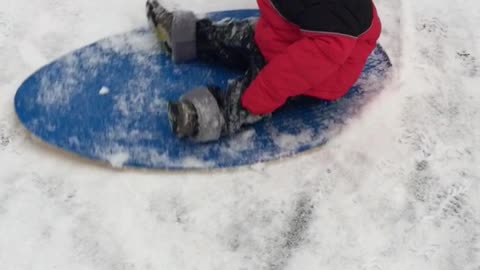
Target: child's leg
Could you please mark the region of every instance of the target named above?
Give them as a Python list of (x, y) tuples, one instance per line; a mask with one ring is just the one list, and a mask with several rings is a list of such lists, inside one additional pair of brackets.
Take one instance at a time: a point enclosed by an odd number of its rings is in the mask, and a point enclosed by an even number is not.
[(244, 124), (251, 124), (261, 119), (263, 117), (251, 115), (241, 104), (241, 98), (243, 94), (265, 65), (265, 60), (255, 43), (254, 36), (253, 25), (248, 21), (231, 21), (219, 24), (212, 24), (210, 20), (202, 20), (197, 23), (197, 39), (201, 40), (201, 43), (197, 43), (197, 47), (202, 46), (197, 52), (198, 57), (207, 61), (216, 61), (229, 67), (245, 70), (245, 74), (241, 77), (229, 83), (226, 91), (220, 91), (217, 89), (210, 87), (210, 92), (214, 95), (224, 119), (224, 125), (222, 129), (222, 135), (231, 135), (238, 132)]
[(181, 62), (191, 60), (197, 57), (205, 61), (210, 61), (217, 62), (232, 68), (238, 68), (244, 70), (248, 69), (251, 62), (248, 58), (253, 57), (258, 59), (262, 57), (255, 43), (254, 36), (254, 31), (256, 20), (225, 20), (221, 22), (213, 22), (209, 19), (204, 19), (198, 20), (192, 12), (180, 11), (170, 11), (162, 6), (157, 0), (147, 0), (146, 6), (147, 12), (147, 17), (157, 34), (159, 41), (166, 51), (172, 54), (172, 57), (175, 62)]
[(228, 136), (236, 133), (241, 130), (244, 125), (252, 124), (262, 119), (264, 116), (253, 115), (243, 108), (240, 101), (240, 98), (250, 82), (249, 73), (239, 79), (230, 82), (226, 91), (220, 89), (212, 86), (199, 88), (189, 92), (180, 98), (180, 102), (169, 102), (168, 111), (169, 119), (172, 129), (179, 138), (189, 138), (195, 141), (200, 142), (214, 141), (223, 136)]
[(250, 67), (251, 57), (256, 57), (261, 56), (254, 39), (254, 34), (255, 20), (229, 20), (216, 23), (208, 19), (203, 19), (198, 21), (196, 26), (197, 50), (197, 57), (205, 61), (211, 61), (220, 63), (229, 67), (245, 70)]
[[(220, 112), (222, 116), (224, 124), (220, 127), (222, 136), (235, 134), (246, 124), (251, 124), (263, 118), (260, 116), (255, 116), (251, 114), (242, 107), (240, 99), (243, 94), (265, 65), (265, 60), (255, 43), (254, 36), (255, 21), (249, 20), (232, 20), (216, 23), (208, 19), (202, 19), (197, 22), (197, 57), (205, 61), (212, 61), (233, 68), (245, 70), (245, 74), (241, 77), (229, 83), (226, 91), (222, 91), (214, 87), (209, 87), (209, 91), (204, 91), (205, 95), (212, 94), (217, 104), (212, 106), (218, 106)], [(212, 130), (212, 126), (206, 126), (198, 125), (201, 134), (202, 129)], [(196, 111), (206, 119), (206, 114), (211, 112), (204, 112), (200, 109)]]
[(169, 102), (169, 118), (172, 129), (179, 138), (187, 137), (199, 142), (216, 140), (222, 136), (226, 136), (236, 134), (245, 124), (252, 124), (262, 119), (264, 116), (253, 115), (243, 108), (241, 101), (241, 97), (245, 91), (258, 74), (263, 64), (263, 57), (255, 60), (255, 56), (249, 64), (253, 68), (247, 68), (247, 72), (241, 77), (228, 83), (228, 88), (224, 91), (214, 86), (205, 87), (189, 92), (182, 97), (179, 102)]

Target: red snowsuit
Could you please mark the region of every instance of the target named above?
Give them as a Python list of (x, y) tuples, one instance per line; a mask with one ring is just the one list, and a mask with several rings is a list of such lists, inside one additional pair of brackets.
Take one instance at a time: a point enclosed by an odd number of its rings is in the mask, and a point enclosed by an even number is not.
[[(267, 64), (243, 95), (241, 101), (243, 106), (252, 113), (261, 115), (270, 113), (282, 106), (289, 97), (304, 95), (326, 100), (335, 100), (345, 95), (358, 79), (370, 54), (374, 50), (381, 31), (381, 23), (373, 3), (371, 5), (370, 17), (374, 18), (361, 34), (351, 35), (336, 31), (312, 31), (287, 20), (270, 0), (257, 0), (261, 13), (260, 18), (256, 27), (255, 40), (267, 62)], [(311, 19), (315, 20), (314, 13), (307, 23), (313, 24)], [(286, 4), (295, 4), (294, 1)], [(355, 13), (351, 18), (356, 18)], [(338, 20), (345, 21), (342, 17)], [(349, 10), (346, 14), (352, 14)]]

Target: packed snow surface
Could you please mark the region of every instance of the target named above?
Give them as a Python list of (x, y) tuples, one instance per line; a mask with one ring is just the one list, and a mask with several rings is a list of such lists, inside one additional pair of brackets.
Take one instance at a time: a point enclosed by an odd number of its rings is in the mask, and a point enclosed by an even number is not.
[[(294, 158), (243, 168), (220, 171), (171, 173), (113, 169), (76, 158), (45, 146), (30, 136), (17, 120), (13, 107), (13, 96), (23, 80), (40, 67), (73, 50), (108, 36), (145, 26), (143, 1), (111, 0), (88, 1), (26, 0), (2, 0), (0, 14), (0, 145), (0, 269), (126, 269), (130, 270), (169, 269), (395, 269), (480, 270), (480, 104), (480, 31), (480, 2), (473, 0), (376, 0), (383, 23), (382, 44), (391, 57), (395, 74), (385, 91), (375, 99), (333, 139), (323, 147)], [(174, 8), (187, 8), (199, 13), (217, 10), (256, 7), (253, 0), (232, 1), (170, 0), (165, 5)], [(118, 166), (130, 158), (118, 148), (111, 157), (111, 164)], [(49, 105), (60, 90), (53, 87), (37, 100)], [(296, 137), (283, 137), (278, 143), (296, 145)], [(131, 108), (118, 99), (119, 108), (131, 113)], [(72, 137), (70, 142), (78, 144), (80, 138)], [(188, 160), (189, 164), (199, 164), (197, 160)], [(66, 98), (59, 104), (69, 104)], [(299, 138), (308, 138), (308, 132)]]

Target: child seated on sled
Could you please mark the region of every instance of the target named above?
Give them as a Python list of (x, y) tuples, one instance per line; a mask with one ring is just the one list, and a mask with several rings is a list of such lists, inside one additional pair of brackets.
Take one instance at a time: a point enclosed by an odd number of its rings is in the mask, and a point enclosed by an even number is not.
[(227, 90), (222, 91), (214, 86), (208, 86), (189, 92), (178, 101), (169, 103), (169, 116), (172, 128), (178, 137), (191, 139), (202, 142), (216, 140), (221, 136), (234, 134), (240, 130), (243, 125), (253, 122), (273, 112), (283, 105), (289, 98), (297, 96), (307, 96), (325, 100), (335, 100), (344, 96), (359, 78), (370, 54), (374, 50), (381, 31), (381, 24), (372, 0), (257, 0), (261, 14), (258, 20), (226, 21), (215, 23), (208, 19), (197, 19), (193, 13), (182, 11), (169, 11), (155, 0), (147, 0), (147, 17), (157, 33), (159, 40), (165, 49), (177, 63), (198, 58), (245, 70), (245, 76), (230, 83)]

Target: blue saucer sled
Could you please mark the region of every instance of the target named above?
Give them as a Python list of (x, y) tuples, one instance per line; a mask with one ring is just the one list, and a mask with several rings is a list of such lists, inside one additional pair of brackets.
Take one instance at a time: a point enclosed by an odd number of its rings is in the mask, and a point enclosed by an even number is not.
[[(177, 139), (170, 129), (167, 114), (167, 102), (178, 98), (191, 89), (210, 84), (225, 88), (229, 80), (240, 76), (241, 72), (199, 62), (176, 65), (166, 56), (161, 53), (155, 37), (149, 30), (143, 29), (105, 39), (64, 56), (37, 71), (20, 86), (15, 97), (15, 108), (20, 121), (30, 132), (43, 141), (58, 148), (85, 158), (109, 164), (115, 167), (130, 167), (167, 170), (179, 170), (225, 168), (253, 164), (292, 156), (324, 144), (361, 111), (362, 107), (383, 90), (391, 65), (388, 56), (380, 46), (372, 53), (361, 77), (357, 83), (345, 97), (335, 103), (308, 99), (296, 99), (270, 117), (252, 126), (247, 127), (237, 135), (206, 144), (199, 144)], [(219, 20), (227, 18), (238, 19), (259, 16), (258, 10), (235, 10), (208, 14), (212, 19)]]

